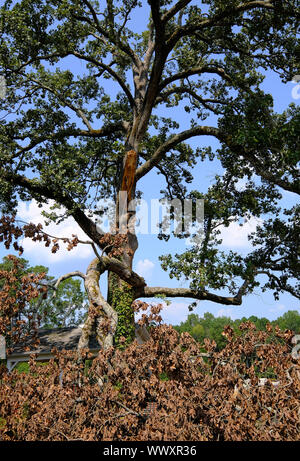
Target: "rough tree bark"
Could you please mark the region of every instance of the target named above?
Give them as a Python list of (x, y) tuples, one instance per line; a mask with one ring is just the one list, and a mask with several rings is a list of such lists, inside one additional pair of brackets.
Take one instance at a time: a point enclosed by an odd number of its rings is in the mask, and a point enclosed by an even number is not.
[[(135, 192), (135, 176), (137, 164), (137, 152), (131, 149), (126, 152), (123, 164), (122, 178), (119, 193), (117, 198), (116, 217), (117, 231), (122, 235), (126, 236), (119, 255), (119, 259), (123, 263), (130, 269), (132, 269), (133, 260), (138, 244), (134, 228), (128, 229), (128, 223), (135, 211), (128, 212), (129, 201), (134, 200)], [(132, 308), (132, 304), (135, 298), (134, 290), (132, 285), (124, 280), (114, 272), (108, 272), (108, 288), (107, 301), (117, 313), (118, 317), (118, 322), (115, 333), (115, 345), (120, 346), (119, 341), (120, 337), (124, 337), (126, 341), (125, 344), (129, 344), (134, 339), (135, 333), (135, 328), (134, 313)]]
[(89, 265), (87, 271), (85, 279), (85, 288), (90, 302), (89, 313), (82, 331), (82, 336), (79, 343), (79, 348), (86, 347), (88, 346), (88, 340), (94, 326), (96, 326), (97, 339), (99, 343), (104, 349), (113, 346), (113, 341), (118, 321), (118, 314), (108, 302), (104, 298), (100, 290), (99, 283), (101, 274), (106, 270), (105, 265), (101, 264), (98, 258), (94, 258)]

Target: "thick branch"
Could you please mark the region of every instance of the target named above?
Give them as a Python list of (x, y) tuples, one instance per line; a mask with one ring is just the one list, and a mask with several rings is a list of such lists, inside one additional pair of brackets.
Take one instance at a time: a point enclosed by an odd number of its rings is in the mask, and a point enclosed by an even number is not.
[(236, 144), (231, 140), (231, 137), (222, 132), (217, 127), (203, 126), (198, 126), (173, 136), (158, 148), (151, 158), (139, 167), (136, 172), (136, 181), (146, 174), (162, 160), (167, 152), (174, 148), (177, 144), (195, 136), (204, 135), (213, 136), (230, 148), (231, 151), (235, 154), (242, 157), (252, 165), (257, 175), (268, 181), (281, 187), (286, 190), (299, 194), (300, 192), (300, 181), (298, 180), (291, 182), (275, 175), (275, 174), (267, 170), (264, 164), (256, 158), (254, 154), (246, 149), (242, 145)]
[(37, 194), (49, 199), (53, 199), (70, 211), (72, 216), (84, 232), (96, 243), (101, 247), (98, 240), (101, 238), (101, 234), (97, 228), (96, 224), (90, 219), (86, 215), (76, 202), (75, 202), (64, 192), (57, 188), (53, 188), (48, 184), (41, 184), (37, 179), (29, 179), (22, 175), (2, 169), (0, 169), (0, 174), (1, 178), (14, 185), (19, 186), (29, 191), (33, 194)]
[(53, 290), (53, 297), (56, 297), (56, 292), (59, 286), (63, 281), (73, 277), (80, 277), (84, 279), (85, 279), (85, 275), (82, 272), (78, 271), (72, 271), (74, 272), (70, 272), (59, 277), (57, 280), (50, 284), (51, 283), (44, 283), (38, 282), (38, 285), (40, 285), (52, 290)]
[(151, 10), (152, 18), (156, 34), (156, 42), (164, 38), (164, 25), (161, 18), (159, 4), (160, 2), (156, 0), (148, 0), (149, 3), (151, 7)]
[(173, 49), (175, 45), (182, 37), (190, 35), (196, 32), (212, 26), (217, 26), (221, 24), (223, 20), (231, 17), (235, 18), (234, 17), (244, 12), (257, 8), (274, 9), (273, 0), (267, 1), (259, 0), (261, 1), (254, 1), (246, 3), (243, 3), (238, 6), (233, 7), (226, 9), (220, 13), (212, 17), (204, 19), (196, 24), (188, 24), (184, 26), (177, 29), (171, 36), (167, 42), (168, 49)]
[[(85, 286), (88, 297), (91, 304), (98, 310), (99, 310), (98, 317), (100, 320), (106, 316), (110, 323), (110, 327), (108, 332), (104, 337), (101, 333), (101, 324), (97, 321), (98, 327), (97, 335), (104, 349), (113, 346), (113, 340), (118, 320), (118, 314), (112, 307), (104, 298), (100, 290), (99, 286), (99, 282), (100, 276), (106, 268), (100, 266), (98, 258), (95, 258), (88, 267), (87, 272), (85, 278)], [(101, 309), (103, 312), (105, 316), (101, 315)]]
[(149, 160), (148, 160), (137, 169), (136, 174), (136, 180), (138, 180), (146, 174), (161, 161), (164, 157), (166, 153), (175, 147), (180, 143), (195, 136), (204, 135), (211, 135), (216, 136), (218, 131), (216, 128), (208, 126), (199, 126), (188, 130), (187, 130), (173, 136), (158, 148)]
[(80, 351), (83, 349), (88, 349), (89, 345), (89, 339), (92, 333), (95, 322), (95, 318), (93, 314), (93, 307), (94, 306), (90, 305), (87, 317), (82, 328), (81, 335), (78, 343), (77, 350)]
[(154, 27), (152, 23), (151, 23), (149, 27), (150, 28), (149, 33), (148, 45), (147, 50), (144, 57), (144, 67), (147, 72), (149, 71), (150, 64), (155, 48), (155, 43), (153, 37)]
[(130, 285), (137, 288), (141, 288), (146, 286), (146, 283), (144, 279), (119, 260), (115, 258), (111, 258), (106, 256), (102, 256), (98, 261), (102, 268), (101, 270), (103, 271), (107, 270), (116, 274)]
[(159, 84), (168, 53), (168, 51), (165, 46), (165, 27), (161, 20), (159, 4), (156, 0), (149, 0), (155, 33), (155, 40), (154, 45), (150, 45), (150, 55), (148, 58), (148, 63), (149, 65), (151, 53), (155, 52), (155, 55), (148, 86), (146, 92), (143, 103), (142, 109), (140, 112), (141, 116), (137, 118), (137, 122), (133, 129), (132, 136), (139, 142), (142, 138), (147, 128), (147, 127), (155, 101), (158, 95), (159, 89)]
[(242, 300), (240, 295), (235, 296), (231, 297), (220, 296), (206, 291), (201, 291), (197, 292), (188, 288), (179, 288), (157, 287), (146, 287), (136, 290), (136, 298), (149, 298), (154, 297), (157, 295), (164, 295), (168, 297), (178, 297), (191, 298), (199, 300), (205, 300), (212, 301), (216, 303), (227, 305), (242, 305)]
[[(79, 342), (78, 349), (86, 348), (88, 344), (88, 340), (95, 322), (97, 326), (97, 333), (98, 339), (104, 349), (112, 346), (115, 332), (118, 320), (118, 314), (108, 302), (103, 297), (99, 287), (99, 280), (102, 273), (109, 271), (116, 273), (118, 276), (137, 289), (142, 289), (146, 284), (143, 278), (142, 278), (120, 261), (114, 258), (105, 257), (95, 258), (90, 264), (84, 277), (85, 282), (85, 286), (88, 296), (90, 304), (89, 313), (87, 319), (83, 328), (81, 338)], [(103, 334), (101, 327), (101, 321), (106, 318), (110, 321), (110, 329), (107, 334)], [(100, 312), (95, 313), (95, 309)]]
[[(238, 292), (235, 297), (236, 300), (241, 304), (242, 304), (242, 299), (245, 294), (246, 294), (248, 286), (249, 286), (250, 282), (250, 280), (248, 279), (246, 279), (238, 291)], [(255, 273), (257, 273), (256, 271)]]
[(162, 22), (165, 23), (169, 21), (172, 18), (181, 10), (190, 3), (191, 3), (191, 0), (180, 0), (162, 16)]

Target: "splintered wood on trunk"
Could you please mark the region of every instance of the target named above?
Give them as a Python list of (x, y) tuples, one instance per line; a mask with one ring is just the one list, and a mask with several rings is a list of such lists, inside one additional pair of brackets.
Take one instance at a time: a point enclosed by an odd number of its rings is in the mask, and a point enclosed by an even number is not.
[(137, 152), (133, 150), (131, 150), (126, 153), (121, 186), (121, 191), (123, 191), (127, 192), (128, 201), (132, 200), (132, 192), (135, 180), (135, 175), (137, 163)]

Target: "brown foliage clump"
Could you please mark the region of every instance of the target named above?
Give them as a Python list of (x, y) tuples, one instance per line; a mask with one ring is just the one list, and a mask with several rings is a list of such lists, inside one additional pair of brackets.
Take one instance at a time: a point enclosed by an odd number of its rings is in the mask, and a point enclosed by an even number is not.
[[(23, 255), (24, 248), (18, 243), (19, 237), (29, 238), (35, 242), (42, 242), (45, 246), (51, 248), (51, 252), (56, 253), (60, 248), (58, 241), (61, 241), (67, 245), (67, 250), (70, 251), (74, 248), (81, 242), (75, 234), (72, 234), (72, 239), (68, 238), (51, 236), (43, 230), (42, 224), (24, 223), (20, 220), (16, 220), (15, 216), (2, 216), (0, 219), (0, 242), (3, 242), (6, 249), (8, 250), (13, 245), (14, 250), (19, 252), (19, 256)], [(23, 224), (20, 226), (16, 224), (18, 222)]]
[[(207, 339), (202, 346), (186, 333), (179, 335), (171, 326), (163, 325), (150, 327), (151, 340), (143, 345), (133, 343), (124, 350), (111, 349), (100, 352), (88, 369), (85, 360), (77, 360), (72, 352), (57, 353), (47, 366), (40, 367), (32, 358), (30, 364), (30, 372), (19, 374), (16, 370), (9, 374), (5, 369), (1, 368), (0, 401), (0, 440), (27, 440), (63, 441), (74, 440), (97, 441), (130, 441), (151, 440), (180, 441), (246, 441), (299, 440), (300, 428), (299, 422), (300, 408), (299, 401), (300, 361), (291, 355), (291, 332), (271, 331), (256, 331), (251, 324), (241, 325), (241, 335), (236, 337), (228, 326), (224, 332), (228, 342), (223, 350), (217, 352), (215, 343)], [(259, 379), (267, 373), (276, 379), (276, 385), (269, 378), (263, 387)], [(90, 358), (87, 351), (84, 359)]]

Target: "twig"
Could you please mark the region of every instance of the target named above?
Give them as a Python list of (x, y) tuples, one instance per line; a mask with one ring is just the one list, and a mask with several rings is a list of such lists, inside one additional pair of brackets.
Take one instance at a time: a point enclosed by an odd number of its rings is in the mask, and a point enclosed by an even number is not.
[(139, 413), (134, 411), (127, 407), (123, 404), (117, 400), (113, 400), (113, 402), (117, 404), (123, 408), (123, 409), (127, 410), (128, 413), (136, 416), (144, 420), (146, 420), (145, 416), (143, 416), (143, 415)]

